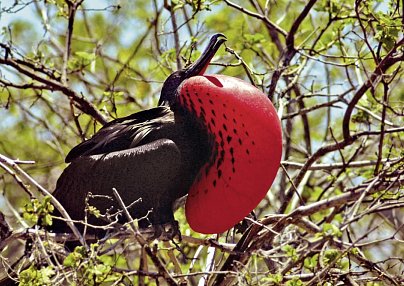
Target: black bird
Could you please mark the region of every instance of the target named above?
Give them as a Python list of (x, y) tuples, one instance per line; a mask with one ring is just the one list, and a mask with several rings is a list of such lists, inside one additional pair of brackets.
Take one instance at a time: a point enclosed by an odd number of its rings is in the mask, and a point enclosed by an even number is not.
[[(178, 227), (173, 216), (173, 205), (176, 200), (186, 195), (203, 165), (207, 163), (212, 154), (214, 141), (204, 125), (178, 104), (177, 99), (180, 85), (191, 77), (203, 74), (217, 50), (227, 40), (223, 34), (215, 34), (211, 38), (207, 47), (197, 61), (188, 67), (171, 74), (163, 84), (158, 107), (136, 113), (129, 116), (111, 121), (104, 126), (91, 138), (74, 147), (67, 156), (65, 161), (70, 164), (64, 171), (58, 180), (54, 195), (74, 220), (82, 220), (86, 215), (86, 205), (94, 206), (103, 214), (111, 214), (108, 221), (107, 216), (99, 217), (89, 214), (87, 222), (92, 225), (105, 225), (116, 217), (112, 215), (120, 209), (112, 193), (113, 187), (118, 191), (133, 218), (139, 219), (139, 226), (144, 229), (148, 228), (152, 230), (152, 238), (159, 237), (162, 233), (169, 238), (178, 233)], [(55, 220), (52, 229), (56, 232), (69, 232), (67, 225), (59, 220)], [(87, 233), (101, 233), (96, 229), (88, 228)], [(119, 222), (125, 222), (124, 216), (120, 215)], [(79, 229), (83, 229), (82, 225), (78, 224)]]
[[(282, 140), (281, 125), (274, 107), (266, 95), (255, 87), (239, 79), (222, 75), (203, 75), (211, 59), (226, 39), (221, 33), (212, 36), (206, 49), (194, 64), (169, 76), (163, 85), (158, 107), (115, 120), (107, 124), (89, 140), (82, 143), (71, 150), (66, 159), (70, 164), (59, 178), (55, 195), (75, 220), (85, 218), (86, 196), (90, 192), (97, 197), (88, 201), (103, 213), (114, 213), (119, 209), (112, 197), (112, 188), (117, 189), (134, 218), (138, 218), (141, 229), (147, 228), (152, 236), (169, 238), (179, 231), (173, 217), (173, 205), (176, 200), (188, 194), (185, 208), (187, 220), (193, 230), (203, 233), (218, 233), (226, 231), (240, 221), (256, 207), (269, 190), (279, 167), (282, 150)], [(90, 216), (89, 223), (94, 224), (100, 223), (100, 219)], [(59, 224), (55, 224), (55, 230), (64, 230)]]

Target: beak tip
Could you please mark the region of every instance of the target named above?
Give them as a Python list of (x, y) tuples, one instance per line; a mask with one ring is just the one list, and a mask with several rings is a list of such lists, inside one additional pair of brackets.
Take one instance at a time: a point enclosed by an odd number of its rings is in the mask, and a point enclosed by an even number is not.
[(206, 69), (209, 64), (210, 61), (219, 48), (227, 39), (225, 35), (221, 33), (218, 33), (214, 34), (210, 37), (209, 42), (207, 46), (200, 56), (192, 65), (185, 69), (185, 73), (186, 73), (185, 77), (188, 78), (192, 76), (198, 75), (202, 75)]
[(227, 37), (223, 34), (221, 33), (217, 33), (211, 36), (211, 40), (218, 41), (220, 40), (224, 42), (225, 41), (227, 41)]

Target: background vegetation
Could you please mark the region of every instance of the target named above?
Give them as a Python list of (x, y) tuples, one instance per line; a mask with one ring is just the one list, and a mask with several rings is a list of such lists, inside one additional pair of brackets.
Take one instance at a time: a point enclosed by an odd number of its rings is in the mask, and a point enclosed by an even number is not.
[[(305, 1), (263, 0), (235, 1), (176, 0), (154, 1), (12, 0), (0, 2), (0, 192), (0, 230), (3, 268), (23, 285), (108, 285), (153, 284), (227, 285), (235, 283), (249, 285), (403, 285), (404, 269), (403, 114), (404, 89), (403, 70), (404, 48), (404, 1), (360, 0), (309, 0)], [(184, 235), (181, 242), (145, 244), (139, 236), (127, 235), (111, 242), (116, 244), (107, 250), (104, 242), (81, 248), (70, 254), (63, 252), (53, 237), (44, 234), (41, 226), (34, 226), (39, 217), (49, 220), (50, 203), (43, 199), (43, 188), (51, 192), (64, 166), (64, 157), (72, 147), (91, 135), (107, 121), (156, 105), (162, 83), (169, 74), (196, 59), (210, 34), (222, 32), (228, 37), (227, 48), (220, 50), (208, 72), (226, 74), (251, 82), (264, 91), (278, 109), (284, 132), (284, 158), (276, 180), (267, 196), (256, 210), (258, 219), (245, 234), (233, 231), (211, 236), (204, 236), (190, 231), (181, 209), (176, 215)], [(16, 262), (18, 250), (26, 255)], [(27, 240), (32, 242), (25, 248), (18, 247)], [(13, 227), (12, 233), (7, 227), (5, 220)], [(31, 226), (29, 233), (21, 231)]]

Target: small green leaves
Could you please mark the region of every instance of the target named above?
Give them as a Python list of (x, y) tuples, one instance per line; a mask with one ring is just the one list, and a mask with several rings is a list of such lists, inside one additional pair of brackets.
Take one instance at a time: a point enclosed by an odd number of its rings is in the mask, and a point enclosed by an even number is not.
[(21, 286), (37, 286), (52, 285), (51, 280), (51, 278), (55, 273), (54, 269), (50, 266), (45, 267), (38, 269), (33, 265), (32, 264), (29, 268), (22, 271), (19, 276), (20, 283), (18, 284)]
[(262, 43), (266, 41), (266, 39), (263, 34), (259, 33), (254, 33), (256, 34), (246, 34), (245, 33), (244, 38), (246, 42), (247, 43), (252, 46), (257, 44)]
[(298, 278), (296, 277), (286, 282), (284, 285), (289, 286), (302, 286), (303, 284), (303, 282)]
[(324, 236), (331, 236), (340, 237), (342, 236), (342, 232), (341, 231), (336, 225), (330, 223), (326, 223), (323, 225), (323, 229), (322, 234), (323, 232)]
[(333, 265), (337, 266), (340, 270), (345, 270), (349, 269), (349, 260), (345, 257), (347, 253), (341, 253), (341, 251), (336, 249), (328, 249), (328, 250), (323, 251), (321, 260), (324, 266)]
[(99, 211), (96, 207), (92, 206), (88, 206), (87, 209), (89, 213), (93, 215), (97, 218), (99, 218), (101, 215), (100, 209)]
[(86, 256), (84, 247), (80, 246), (77, 246), (73, 252), (72, 252), (64, 259), (63, 264), (64, 266), (71, 267), (76, 267), (80, 264), (81, 260)]
[(23, 218), (29, 223), (33, 225), (38, 224), (42, 226), (49, 226), (52, 224), (52, 220), (51, 213), (53, 212), (54, 208), (54, 207), (51, 203), (51, 198), (49, 197), (45, 197), (41, 202), (37, 199), (32, 199), (29, 203), (25, 205), (25, 210), (23, 213)]
[(296, 250), (293, 246), (289, 245), (286, 245), (282, 247), (282, 251), (286, 252), (286, 255), (294, 261), (297, 261), (298, 259), (297, 251)]
[(376, 32), (375, 38), (381, 42), (386, 46), (387, 50), (390, 50), (395, 44), (400, 32), (402, 28), (399, 19), (392, 19), (391, 16), (386, 15), (382, 13), (378, 13), (377, 16), (379, 22), (376, 26), (377, 34)]
[(94, 60), (95, 60), (96, 56), (94, 53), (89, 53), (81, 51), (77, 52), (76, 51), (75, 55), (80, 58), (84, 61), (86, 61), (90, 62)]
[(275, 274), (269, 274), (267, 278), (266, 276), (265, 282), (275, 283), (275, 285), (280, 285), (280, 283), (281, 283), (283, 279), (283, 275), (281, 273), (277, 273)]
[(171, 4), (173, 5), (172, 9), (175, 10), (181, 9), (185, 7), (186, 5), (190, 5), (191, 7), (194, 12), (204, 10), (210, 11), (210, 5), (204, 0), (171, 0)]
[(73, 57), (69, 60), (68, 65), (69, 70), (80, 70), (88, 66), (96, 60), (96, 56), (95, 53), (90, 53), (82, 51), (77, 51), (79, 52), (75, 52)]
[(340, 253), (338, 250), (334, 249), (330, 249), (323, 252), (322, 262), (326, 265), (327, 265), (334, 262), (336, 260)]
[(342, 232), (339, 227), (336, 226), (336, 225), (329, 223), (324, 223), (322, 230), (322, 231), (316, 234), (316, 237), (336, 237), (338, 238), (342, 236)]
[(105, 256), (100, 256), (98, 252), (99, 244), (91, 244), (88, 253), (83, 246), (76, 247), (74, 251), (67, 256), (63, 262), (64, 267), (69, 267), (75, 269), (75, 281), (80, 281), (81, 285), (98, 285), (101, 283), (113, 282), (120, 278), (121, 274), (112, 271), (112, 267), (116, 261), (111, 261), (111, 257)]
[(360, 253), (359, 249), (357, 247), (353, 247), (350, 251), (353, 255), (359, 255)]
[(319, 255), (318, 253), (310, 257), (306, 257), (304, 260), (304, 267), (308, 269), (313, 271), (318, 265)]
[(372, 197), (383, 200), (397, 200), (402, 196), (402, 192), (398, 191), (393, 191), (381, 190), (381, 191), (373, 193), (372, 196)]

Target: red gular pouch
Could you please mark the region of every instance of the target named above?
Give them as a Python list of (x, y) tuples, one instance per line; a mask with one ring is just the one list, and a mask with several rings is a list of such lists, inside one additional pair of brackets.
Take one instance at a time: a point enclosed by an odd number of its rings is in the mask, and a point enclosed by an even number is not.
[(192, 105), (193, 113), (204, 126), (214, 140), (212, 155), (208, 162), (202, 167), (189, 192), (185, 208), (188, 222), (192, 229), (198, 232), (207, 234), (224, 232), (239, 222), (255, 208), (265, 196), (272, 184), (280, 164), (282, 149), (282, 140), (281, 125), (274, 107), (265, 94), (250, 84), (237, 78), (221, 75), (206, 75), (191, 77), (183, 82), (179, 89), (179, 104), (186, 108)]

